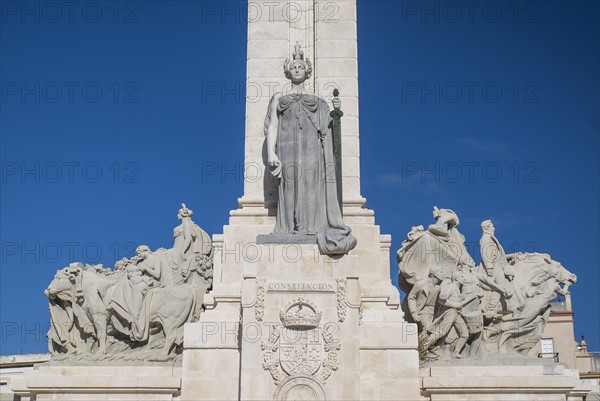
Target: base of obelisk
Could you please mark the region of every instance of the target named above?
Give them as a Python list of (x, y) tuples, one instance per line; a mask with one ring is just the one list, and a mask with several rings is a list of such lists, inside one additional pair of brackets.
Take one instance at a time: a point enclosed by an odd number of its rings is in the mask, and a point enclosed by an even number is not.
[(336, 258), (320, 255), (316, 245), (300, 244), (259, 244), (261, 257), (253, 263), (245, 262), (240, 303), (236, 311), (235, 300), (230, 300), (230, 308), (226, 305), (204, 313), (200, 322), (186, 325), (183, 367), (182, 400), (291, 400), (300, 399), (323, 400), (420, 400), (420, 386), (416, 326), (405, 322), (399, 309), (390, 309), (378, 299), (365, 299), (360, 287), (358, 255), (352, 255)]
[[(377, 365), (369, 365), (369, 359), (365, 359), (361, 348), (360, 355), (361, 365), (360, 370), (361, 378), (352, 383), (343, 383), (349, 377), (340, 375), (338, 380), (330, 380), (344, 369), (340, 366), (326, 382), (317, 377), (303, 374), (286, 376), (278, 386), (271, 386), (257, 370), (254, 377), (243, 374), (244, 382), (252, 382), (251, 391), (274, 391), (267, 400), (341, 400), (335, 394), (346, 393), (332, 386), (348, 385), (355, 391), (359, 387), (360, 398), (344, 398), (343, 401), (392, 399), (420, 401), (584, 401), (592, 389), (591, 383), (579, 379), (578, 371), (548, 360), (518, 358), (497, 360), (465, 360), (445, 365), (434, 365), (420, 369), (420, 377), (412, 378), (411, 383), (387, 376), (391, 366), (396, 366), (399, 374), (414, 376), (419, 367), (399, 366), (401, 354), (390, 352), (379, 353)], [(81, 362), (42, 363), (21, 375), (9, 374), (10, 368), (0, 368), (0, 384), (9, 383), (9, 388), (0, 388), (0, 400), (23, 401), (61, 400), (88, 401), (110, 400), (117, 401), (149, 400), (168, 401), (239, 398), (240, 384), (227, 382), (237, 376), (240, 369), (220, 372), (224, 361), (232, 360), (225, 350), (222, 359), (214, 359), (212, 372), (222, 375), (221, 379), (191, 376), (191, 370), (182, 368), (178, 362), (167, 363)], [(420, 394), (411, 391), (413, 382), (420, 383)], [(204, 380), (201, 385), (195, 380)]]

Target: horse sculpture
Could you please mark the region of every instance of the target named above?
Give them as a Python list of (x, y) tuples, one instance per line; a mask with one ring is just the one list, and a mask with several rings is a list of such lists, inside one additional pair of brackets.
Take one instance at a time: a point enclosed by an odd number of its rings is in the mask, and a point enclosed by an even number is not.
[[(105, 272), (99, 272), (92, 266), (85, 267), (79, 263), (59, 270), (45, 292), (50, 301), (52, 325), (49, 335), (50, 349), (53, 353), (66, 351), (67, 354), (94, 354), (101, 356), (107, 353), (107, 346), (113, 335), (109, 335), (109, 323), (114, 312), (109, 306), (118, 275)], [(202, 303), (202, 299), (197, 299), (197, 289), (189, 284), (175, 287), (160, 287), (150, 290), (145, 300), (149, 326), (160, 328), (165, 336), (164, 344), (158, 351), (157, 359), (167, 359), (174, 346), (181, 343), (183, 338), (183, 325), (192, 320), (198, 302)]]
[(84, 352), (91, 352), (95, 345), (101, 354), (106, 352), (106, 337), (109, 312), (106, 306), (112, 290), (116, 282), (116, 278), (99, 271), (93, 266), (84, 267), (82, 263), (75, 263), (58, 271), (44, 293), (49, 299), (52, 325), (48, 337), (51, 352), (59, 352), (64, 349), (69, 353), (75, 353), (83, 351), (79, 345), (85, 344)]
[(515, 275), (512, 281), (515, 296), (508, 300), (507, 304), (512, 313), (506, 314), (493, 326), (488, 326), (484, 332), (484, 341), (488, 350), (495, 353), (515, 353), (526, 355), (542, 337), (543, 330), (548, 321), (551, 309), (551, 301), (558, 295), (566, 295), (570, 286), (577, 282), (577, 277), (558, 262), (553, 260), (548, 254), (534, 253), (517, 253), (509, 256), (508, 261), (514, 268)]

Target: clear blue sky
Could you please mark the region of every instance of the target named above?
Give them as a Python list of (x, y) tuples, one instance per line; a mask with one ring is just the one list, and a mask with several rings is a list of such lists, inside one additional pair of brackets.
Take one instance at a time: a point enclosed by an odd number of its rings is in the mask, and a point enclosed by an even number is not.
[[(75, 259), (112, 266), (115, 259), (130, 255), (136, 245), (171, 246), (177, 211), (182, 201), (195, 211), (194, 219), (211, 234), (220, 233), (243, 190), (241, 170), (243, 160), (246, 21), (243, 3), (178, 1), (80, 2), (72, 9), (60, 2), (1, 2), (0, 42), (2, 96), (0, 117), (2, 173), (1, 189), (0, 354), (46, 352), (45, 334), (49, 317), (43, 292), (57, 270)], [(474, 2), (472, 9), (459, 2), (423, 2), (359, 1), (358, 22), (362, 191), (383, 232), (393, 234), (392, 279), (396, 282), (395, 252), (411, 226), (430, 223), (433, 205), (454, 209), (462, 219), (460, 228), (471, 245), (479, 241), (481, 220), (492, 218), (507, 252), (540, 250), (548, 253), (578, 275), (580, 281), (572, 288), (577, 338), (584, 332), (591, 350), (599, 351), (600, 220), (599, 171), (599, 8), (597, 2)], [(215, 166), (235, 173), (206, 175)]]

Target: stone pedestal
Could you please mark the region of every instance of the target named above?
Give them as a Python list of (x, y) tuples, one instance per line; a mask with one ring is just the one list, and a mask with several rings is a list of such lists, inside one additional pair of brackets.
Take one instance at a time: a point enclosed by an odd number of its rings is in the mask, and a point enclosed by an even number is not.
[(416, 325), (404, 322), (399, 306), (399, 295), (387, 278), (386, 284), (373, 285), (367, 272), (376, 273), (389, 265), (377, 265), (382, 248), (376, 247), (370, 266), (365, 258), (369, 253), (357, 251), (338, 258), (320, 255), (316, 244), (258, 244), (242, 241), (238, 262), (233, 252), (226, 256), (225, 248), (231, 250), (236, 247), (223, 244), (217, 248), (217, 258), (226, 261), (215, 269), (215, 277), (235, 278), (225, 272), (230, 264), (242, 275), (238, 290), (224, 282), (216, 283), (200, 322), (186, 325), (183, 369), (182, 400), (285, 400), (306, 395), (316, 400), (363, 399), (383, 399), (412, 400), (419, 398), (419, 378)]
[(360, 290), (358, 279), (358, 257), (352, 256), (334, 259), (320, 255), (316, 245), (260, 245), (262, 257), (254, 264), (249, 264), (244, 271), (244, 281), (242, 287), (242, 336), (240, 399), (247, 400), (288, 399), (293, 394), (304, 391), (314, 395), (323, 395), (315, 399), (359, 399), (359, 380), (360, 376), (358, 328), (359, 324)]
[(515, 360), (497, 360), (490, 362), (480, 361), (476, 363), (466, 361), (461, 366), (432, 366), (421, 370), (423, 395), (425, 400), (438, 401), (462, 401), (471, 400), (484, 401), (509, 400), (530, 401), (583, 401), (590, 390), (579, 378), (578, 371), (573, 369), (566, 369), (563, 365), (536, 360), (521, 359)]
[(11, 391), (23, 401), (28, 400), (44, 401), (49, 400), (97, 401), (104, 400), (145, 400), (168, 401), (176, 399), (179, 395), (181, 386), (181, 367), (175, 364), (126, 366), (122, 362), (112, 364), (108, 363), (96, 364), (89, 363), (80, 365), (73, 363), (68, 365), (46, 364), (40, 365), (34, 370), (14, 379), (11, 383)]

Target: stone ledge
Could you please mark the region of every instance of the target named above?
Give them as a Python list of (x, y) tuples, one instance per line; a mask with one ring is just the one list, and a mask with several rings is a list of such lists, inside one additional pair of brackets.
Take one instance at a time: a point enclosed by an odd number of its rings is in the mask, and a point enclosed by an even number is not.
[(444, 393), (457, 391), (462, 393), (469, 392), (523, 393), (538, 391), (546, 393), (551, 392), (563, 392), (568, 391), (576, 386), (576, 380), (571, 377), (557, 377), (523, 376), (503, 377), (499, 376), (489, 377), (476, 376), (478, 377), (427, 377), (423, 378), (423, 390), (432, 393)]
[(86, 389), (96, 392), (102, 388), (102, 391), (144, 391), (156, 393), (157, 392), (178, 392), (181, 386), (181, 378), (177, 377), (152, 377), (100, 376), (72, 376), (50, 375), (48, 376), (36, 376), (26, 377), (25, 381), (28, 389), (36, 392), (43, 391), (51, 391), (70, 392), (75, 391), (79, 392)]
[(281, 244), (285, 245), (290, 244), (310, 244), (308, 245), (316, 244), (316, 235), (287, 234), (270, 234), (266, 235), (258, 235), (256, 239), (256, 244)]
[(4, 355), (0, 356), (0, 368), (13, 367), (20, 367), (31, 366), (36, 363), (47, 362), (50, 358), (50, 354), (30, 354), (8, 355)]
[[(181, 391), (181, 369), (172, 367), (161, 367), (107, 366), (82, 367), (73, 365), (69, 367), (47, 366), (42, 366), (37, 370), (11, 380), (10, 387), (11, 391), (22, 397), (36, 397), (43, 394), (53, 394), (53, 398), (58, 394), (63, 394), (65, 399), (91, 399), (100, 395), (105, 399), (113, 394), (135, 394), (139, 396), (165, 395), (170, 399)], [(133, 370), (137, 370), (136, 374), (131, 374)], [(70, 370), (76, 374), (69, 374)]]
[[(481, 361), (474, 361), (468, 366), (432, 366), (421, 369), (422, 391), (427, 394), (436, 396), (435, 399), (494, 400), (507, 398), (516, 400), (567, 399), (555, 397), (565, 397), (578, 391), (582, 384), (574, 370), (566, 369), (561, 364), (547, 365), (525, 365), (517, 362), (513, 366), (498, 364), (493, 360)], [(484, 364), (488, 365), (478, 365), (477, 362)]]
[(506, 363), (501, 358), (491, 360), (476, 360), (468, 359), (443, 362), (435, 362), (429, 366), (429, 375), (437, 377), (446, 376), (470, 376), (474, 375), (481, 376), (496, 376), (498, 373), (498, 369), (504, 366), (510, 366), (510, 370), (504, 370), (501, 376), (521, 376), (542, 375), (546, 376), (557, 375), (564, 375), (569, 376), (569, 369), (565, 370), (564, 366), (553, 362), (552, 364), (544, 363), (536, 363), (538, 358), (511, 358), (513, 364)]

